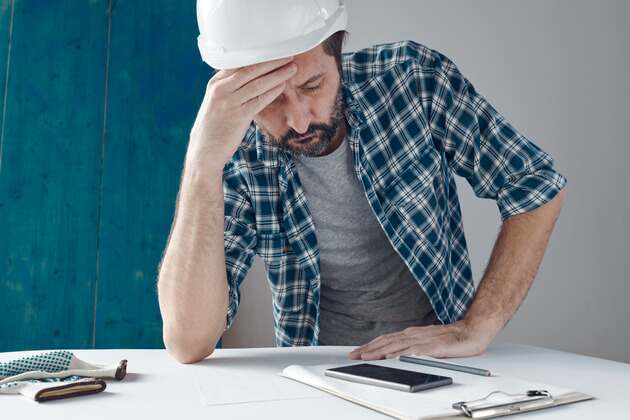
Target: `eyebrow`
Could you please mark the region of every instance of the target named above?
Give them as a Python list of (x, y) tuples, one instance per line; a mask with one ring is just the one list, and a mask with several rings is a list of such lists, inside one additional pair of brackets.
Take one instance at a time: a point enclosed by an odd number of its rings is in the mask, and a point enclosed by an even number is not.
[(302, 88), (318, 79), (322, 78), (324, 76), (324, 72), (322, 72), (315, 75), (310, 78), (305, 82), (298, 87)]

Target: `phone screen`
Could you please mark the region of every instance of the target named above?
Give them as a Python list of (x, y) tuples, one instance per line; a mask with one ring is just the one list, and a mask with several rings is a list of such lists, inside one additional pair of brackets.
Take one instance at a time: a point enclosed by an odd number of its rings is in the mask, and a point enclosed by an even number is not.
[(419, 390), (431, 388), (438, 386), (447, 385), (452, 383), (452, 378), (436, 375), (419, 372), (364, 363), (360, 364), (332, 368), (327, 370), (327, 376), (334, 376), (351, 380), (350, 376), (373, 379), (406, 386), (411, 390)]

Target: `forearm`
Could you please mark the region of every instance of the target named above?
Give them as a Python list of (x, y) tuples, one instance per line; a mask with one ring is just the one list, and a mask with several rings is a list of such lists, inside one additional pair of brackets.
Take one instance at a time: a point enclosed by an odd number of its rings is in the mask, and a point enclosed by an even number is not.
[(390, 358), (411, 354), (438, 357), (462, 357), (478, 355), (485, 350), (492, 340), (512, 317), (525, 297), (532, 283), (544, 254), (545, 249), (566, 195), (564, 189), (555, 198), (545, 205), (535, 210), (510, 217), (504, 223), (492, 252), (489, 264), (482, 279), (472, 304), (463, 319), (446, 325), (409, 327), (402, 331), (382, 335), (371, 341), (354, 349), (349, 355), (353, 359), (371, 360), (385, 357)]
[(490, 259), (473, 301), (463, 321), (488, 344), (498, 334), (512, 317), (526, 296), (538, 270), (554, 226), (565, 198), (566, 193), (563, 189), (552, 201), (532, 211), (510, 217), (504, 221), (491, 255)]
[(222, 174), (217, 172), (199, 171), (197, 166), (187, 162), (182, 178), (173, 224), (166, 249), (159, 270), (158, 293), (160, 309), (163, 321), (163, 336), (166, 347), (179, 361), (188, 363), (199, 360), (212, 353), (225, 328), (228, 299), (223, 235), (224, 221)]

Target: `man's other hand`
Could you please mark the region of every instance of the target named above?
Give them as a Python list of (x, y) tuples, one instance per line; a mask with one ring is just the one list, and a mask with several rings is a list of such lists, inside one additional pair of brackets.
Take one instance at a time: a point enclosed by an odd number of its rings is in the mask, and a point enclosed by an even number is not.
[(491, 341), (486, 334), (476, 333), (465, 321), (461, 320), (451, 324), (443, 325), (435, 325), (419, 327), (409, 327), (402, 331), (383, 335), (353, 350), (349, 355), (351, 359), (374, 360), (386, 358), (395, 358), (401, 355), (422, 355), (440, 358), (474, 356), (483, 353)]

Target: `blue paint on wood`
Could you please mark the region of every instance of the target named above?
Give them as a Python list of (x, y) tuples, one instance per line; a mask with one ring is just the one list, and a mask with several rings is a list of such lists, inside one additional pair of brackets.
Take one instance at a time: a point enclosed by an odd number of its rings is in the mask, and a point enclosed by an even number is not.
[[(197, 27), (193, 2), (96, 0), (68, 2), (40, 2), (29, 0), (0, 0), (0, 98), (4, 98), (5, 75), (9, 71), (6, 107), (0, 169), (0, 303), (4, 316), (0, 328), (0, 351), (64, 348), (162, 348), (162, 326), (156, 294), (157, 269), (171, 226), (189, 132), (212, 71), (201, 61), (196, 46)], [(13, 26), (9, 56), (9, 30), (13, 5)]]
[(0, 177), (2, 173), (2, 154), (3, 132), (3, 125), (5, 110), (5, 86), (8, 80), (7, 75), (9, 64), (10, 40), (12, 29), (12, 17), (14, 9), (14, 4), (13, 0), (0, 0)]
[(117, 1), (112, 11), (105, 149), (103, 175), (103, 192), (100, 229), (98, 298), (96, 309), (96, 347), (162, 347), (162, 324), (158, 305), (156, 287), (158, 265), (165, 247), (174, 213), (176, 197), (189, 134), (211, 73), (200, 59), (196, 44), (197, 28), (194, 2), (175, 2), (168, 0), (141, 1)]
[[(104, 69), (106, 39), (107, 1), (44, 2), (25, 0), (15, 0), (2, 150), (2, 172), (0, 178), (0, 306), (4, 310), (0, 331), (0, 351), (54, 348), (83, 348), (91, 346), (99, 197)], [(2, 41), (6, 43), (7, 2), (3, 1), (0, 10)], [(1, 64), (6, 65), (6, 55)]]

